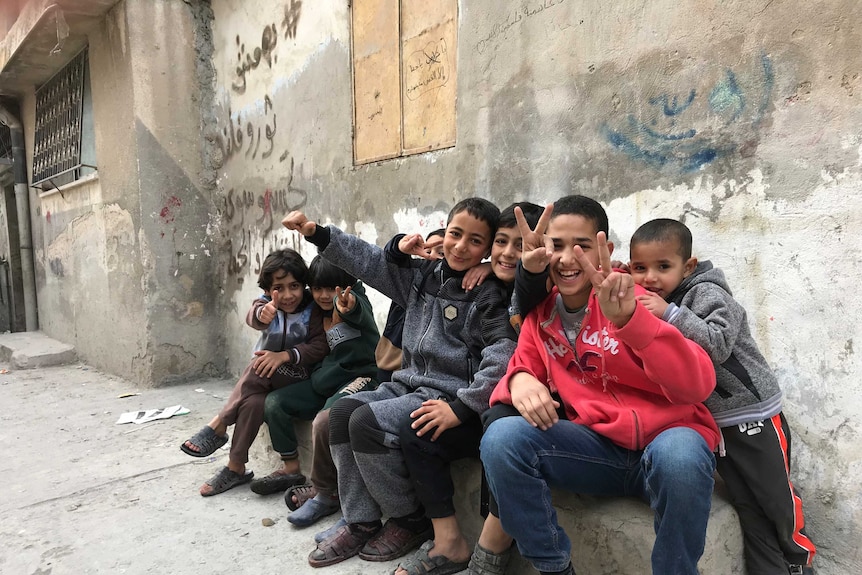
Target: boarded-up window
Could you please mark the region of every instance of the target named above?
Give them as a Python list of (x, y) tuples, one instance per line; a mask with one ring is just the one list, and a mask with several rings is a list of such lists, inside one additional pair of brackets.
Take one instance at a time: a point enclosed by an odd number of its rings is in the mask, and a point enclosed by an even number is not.
[(457, 30), (457, 0), (354, 0), (352, 10), (353, 71), (354, 83), (354, 162), (359, 164), (453, 146), (456, 139), (455, 108), (456, 104)]

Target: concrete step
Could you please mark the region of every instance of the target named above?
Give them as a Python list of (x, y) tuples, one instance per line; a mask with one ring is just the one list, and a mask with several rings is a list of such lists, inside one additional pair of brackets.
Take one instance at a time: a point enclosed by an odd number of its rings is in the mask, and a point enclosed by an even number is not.
[(34, 332), (9, 332), (0, 334), (0, 361), (7, 363), (14, 369), (33, 369), (43, 367), (63, 365), (73, 363), (78, 359), (74, 347), (51, 338), (39, 330)]

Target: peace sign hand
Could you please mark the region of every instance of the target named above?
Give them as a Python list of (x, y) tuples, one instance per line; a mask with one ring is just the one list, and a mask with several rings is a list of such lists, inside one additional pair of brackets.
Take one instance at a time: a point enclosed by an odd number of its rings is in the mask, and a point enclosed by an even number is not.
[(335, 287), (336, 297), (335, 303), (337, 311), (341, 314), (345, 314), (351, 311), (355, 307), (356, 301), (355, 295), (351, 293), (352, 286), (348, 286), (344, 291), (339, 287)]
[(398, 249), (404, 254), (423, 258), (427, 258), (425, 242), (422, 235), (417, 233), (406, 235), (399, 240), (398, 245)]
[(545, 208), (534, 229), (530, 228), (524, 217), (522, 209), (518, 207), (514, 208), (514, 213), (522, 241), (522, 252), (521, 259), (523, 268), (532, 273), (542, 273), (550, 262), (553, 251), (553, 241), (545, 235), (553, 209), (553, 205), (549, 204)]
[(580, 246), (574, 246), (574, 252), (583, 271), (591, 282), (596, 293), (602, 313), (618, 328), (625, 326), (634, 313), (636, 304), (634, 294), (634, 282), (631, 275), (623, 273), (611, 271), (610, 250), (605, 232), (598, 232), (597, 237), (599, 260), (599, 269), (595, 268)]

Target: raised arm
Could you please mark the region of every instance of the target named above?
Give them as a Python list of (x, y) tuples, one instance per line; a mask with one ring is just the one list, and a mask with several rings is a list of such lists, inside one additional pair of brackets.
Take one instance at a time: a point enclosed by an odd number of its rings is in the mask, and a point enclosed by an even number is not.
[(303, 212), (293, 211), (281, 221), (286, 228), (298, 231), (309, 241), (318, 247), (321, 257), (351, 274), (382, 293), (403, 307), (407, 307), (407, 303), (416, 271), (414, 268), (402, 268), (389, 262), (383, 249), (342, 231), (334, 226), (319, 226), (314, 222), (309, 220)]

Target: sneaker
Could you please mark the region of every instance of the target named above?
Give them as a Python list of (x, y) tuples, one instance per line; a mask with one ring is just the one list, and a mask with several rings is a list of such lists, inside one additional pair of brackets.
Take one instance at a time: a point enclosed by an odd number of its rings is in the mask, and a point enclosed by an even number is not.
[(789, 575), (815, 575), (815, 572), (812, 566), (794, 565), (789, 565)]

